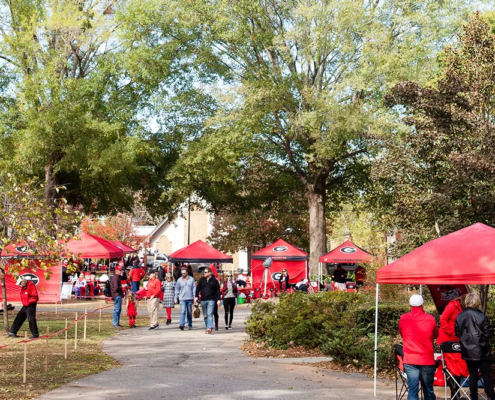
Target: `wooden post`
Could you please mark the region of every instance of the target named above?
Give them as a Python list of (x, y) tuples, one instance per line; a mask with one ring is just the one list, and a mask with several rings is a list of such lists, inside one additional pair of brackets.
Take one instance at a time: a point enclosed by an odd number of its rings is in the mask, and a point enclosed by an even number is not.
[(102, 314), (102, 310), (100, 307), (99, 314), (99, 320), (98, 331), (100, 334), (101, 330), (101, 320)]
[(55, 306), (56, 314), (58, 314), (58, 302), (55, 302)]
[(27, 362), (27, 332), (25, 332), (24, 345), (24, 357), (23, 376), (23, 383), (26, 383)]
[(47, 325), (46, 332), (46, 336), (47, 334), (46, 341), (46, 346), (45, 363), (45, 372), (48, 372), (48, 362), (49, 344), (49, 328)]
[(83, 340), (86, 341), (87, 324), (87, 309), (85, 309), (84, 324), (84, 333)]
[(65, 332), (65, 360), (67, 360), (67, 356), (68, 342), (68, 321), (66, 317)]
[(75, 336), (74, 349), (77, 349), (77, 311), (75, 314)]

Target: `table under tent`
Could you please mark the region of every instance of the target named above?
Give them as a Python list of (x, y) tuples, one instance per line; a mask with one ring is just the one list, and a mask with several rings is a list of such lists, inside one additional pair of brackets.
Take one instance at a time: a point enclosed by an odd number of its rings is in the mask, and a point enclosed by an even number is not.
[[(304, 279), (308, 279), (308, 254), (283, 240), (281, 238), (267, 247), (255, 253), (251, 257), (251, 282), (254, 293), (254, 298), (265, 297), (268, 295), (273, 296), (275, 292), (279, 291), (279, 279), (282, 273), (283, 269), (286, 269), (289, 276), (289, 285), (294, 285)], [(271, 265), (264, 262), (271, 258)]]
[(479, 285), (495, 284), (495, 229), (481, 223), (477, 223), (468, 227), (431, 241), (418, 248), (392, 263), (379, 269), (377, 273), (376, 296), (375, 337), (374, 395), (377, 395), (376, 387), (377, 371), (379, 300), (379, 285), (386, 284), (428, 285), (440, 315), (447, 303), (451, 300), (467, 291), (466, 284)]
[(323, 277), (323, 264), (325, 263), (329, 264), (328, 272), (331, 276), (337, 267), (337, 265), (341, 265), (345, 271), (355, 273), (358, 266), (363, 263), (371, 262), (376, 257), (356, 245), (349, 240), (348, 240), (333, 250), (319, 258), (319, 265), (318, 282), (322, 283)]

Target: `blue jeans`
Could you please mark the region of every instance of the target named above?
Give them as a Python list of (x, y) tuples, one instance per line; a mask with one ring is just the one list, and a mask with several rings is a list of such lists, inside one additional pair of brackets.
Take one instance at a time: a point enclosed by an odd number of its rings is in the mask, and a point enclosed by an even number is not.
[(179, 324), (180, 326), (184, 326), (186, 317), (186, 312), (187, 314), (187, 318), (188, 326), (192, 328), (192, 309), (193, 301), (192, 299), (190, 300), (180, 300), (180, 319)]
[(205, 322), (205, 325), (206, 329), (212, 329), (213, 331), (213, 316), (215, 305), (215, 300), (204, 300), (206, 301), (201, 301), (202, 308)]
[(117, 296), (112, 300), (114, 301), (113, 320), (113, 326), (119, 325), (121, 312), (122, 306), (122, 298), (121, 296)]
[(140, 282), (141, 281), (131, 281), (131, 289), (133, 293), (135, 293), (139, 290)]
[(408, 395), (407, 400), (419, 400), (418, 391), (419, 393), (419, 382), (421, 381), (422, 385), (424, 400), (436, 400), (433, 387), (434, 375), (436, 368), (434, 365), (422, 366), (418, 365), (404, 364), (404, 371), (407, 375), (408, 391)]

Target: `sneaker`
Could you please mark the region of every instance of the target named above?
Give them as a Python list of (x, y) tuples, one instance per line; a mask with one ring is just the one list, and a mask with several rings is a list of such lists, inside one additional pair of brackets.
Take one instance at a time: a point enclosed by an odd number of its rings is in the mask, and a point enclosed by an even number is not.
[(9, 332), (6, 334), (10, 337), (14, 337), (15, 338), (19, 337), (16, 333), (10, 332)]
[(29, 340), (33, 340), (34, 339), (39, 338), (39, 334), (37, 335), (32, 335), (29, 339)]
[(189, 325), (188, 330), (193, 330), (193, 328), (194, 327), (190, 326)]
[(133, 323), (131, 327), (134, 328), (136, 328), (136, 325)]
[(225, 329), (228, 330), (230, 328), (227, 326), (225, 326)]
[(206, 331), (207, 334), (211, 334), (212, 333), (212, 329), (210, 328), (209, 327)]
[(229, 325), (228, 330), (232, 330), (232, 327), (230, 326)]
[(166, 321), (166, 325), (170, 325), (171, 324), (171, 320), (167, 319)]
[(179, 326), (180, 330), (184, 331), (182, 330), (184, 330), (184, 326)]
[(159, 325), (154, 325), (156, 326), (152, 326), (148, 329), (151, 330), (155, 330), (159, 328)]
[(123, 327), (119, 325), (114, 325), (112, 326), (116, 329), (120, 329)]

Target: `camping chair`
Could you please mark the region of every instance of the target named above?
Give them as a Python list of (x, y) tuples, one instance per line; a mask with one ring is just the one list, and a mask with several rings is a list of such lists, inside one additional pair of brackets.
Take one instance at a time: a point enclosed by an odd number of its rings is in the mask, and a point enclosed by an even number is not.
[[(404, 370), (403, 358), (404, 360), (403, 346), (396, 344), (394, 347), (395, 380), (396, 390), (396, 400), (402, 400), (407, 398), (408, 391), (409, 389), (407, 381), (407, 375)], [(419, 386), (420, 385), (419, 389), (420, 399), (423, 399), (422, 384), (420, 380)]]
[[(466, 380), (469, 376), (469, 373), (466, 362), (461, 357), (461, 347), (459, 342), (449, 341), (441, 344), (440, 346), (442, 357), (442, 364), (445, 377), (445, 399), (449, 400), (471, 399), (469, 391), (469, 388), (464, 386)], [(447, 391), (447, 385), (451, 390), (451, 394), (448, 398)], [(479, 398), (486, 399), (483, 393), (478, 393)]]

